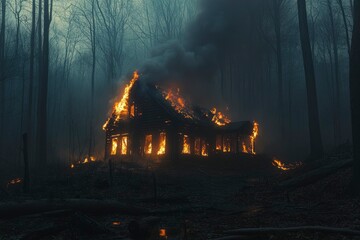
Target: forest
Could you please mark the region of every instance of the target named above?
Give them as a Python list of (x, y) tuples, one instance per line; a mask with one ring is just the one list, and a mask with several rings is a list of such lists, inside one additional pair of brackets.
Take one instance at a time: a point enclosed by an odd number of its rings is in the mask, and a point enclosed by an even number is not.
[(358, 239), (360, 235), (360, 60), (360, 1), (352, 0), (0, 0), (0, 240), (14, 239)]

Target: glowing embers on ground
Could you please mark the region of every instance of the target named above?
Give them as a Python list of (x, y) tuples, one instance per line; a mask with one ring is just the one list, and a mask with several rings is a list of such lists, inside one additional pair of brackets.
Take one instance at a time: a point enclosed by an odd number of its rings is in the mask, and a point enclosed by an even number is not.
[(144, 153), (149, 155), (150, 154), (152, 153), (152, 135), (146, 135), (145, 137), (144, 152)]
[(275, 158), (274, 158), (272, 162), (272, 165), (284, 171), (292, 170), (297, 168), (301, 166), (302, 164), (301, 162), (293, 163), (289, 163), (287, 164)]
[(182, 153), (185, 154), (191, 154), (190, 143), (190, 137), (187, 135), (183, 135), (183, 144)]
[(11, 185), (16, 185), (21, 183), (24, 181), (20, 178), (16, 178), (9, 180), (7, 184), (7, 188), (8, 187)]
[(157, 154), (158, 155), (164, 155), (166, 151), (166, 134), (165, 132), (161, 132), (159, 138), (159, 148)]
[(223, 126), (231, 122), (231, 120), (221, 112), (216, 109), (217, 108), (213, 108), (209, 111), (213, 114), (212, 121), (213, 122), (219, 126)]
[[(127, 117), (129, 113), (129, 109), (128, 103), (130, 92), (132, 88), (135, 83), (139, 78), (139, 75), (137, 71), (134, 71), (132, 78), (129, 83), (129, 84), (126, 85), (123, 95), (121, 97), (120, 101), (116, 102), (114, 105), (113, 109), (113, 113), (112, 113), (115, 118), (115, 122), (116, 122), (123, 118), (127, 118)], [(105, 130), (109, 124), (110, 118), (104, 123), (103, 128)]]

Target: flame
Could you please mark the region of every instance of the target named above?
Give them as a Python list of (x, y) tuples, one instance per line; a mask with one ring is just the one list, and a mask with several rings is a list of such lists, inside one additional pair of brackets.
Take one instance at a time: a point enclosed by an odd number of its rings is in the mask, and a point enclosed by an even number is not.
[(166, 229), (163, 229), (163, 228), (159, 230), (159, 237), (167, 237), (166, 233)]
[(113, 221), (112, 224), (113, 226), (117, 226), (121, 225), (121, 222), (119, 221)]
[(223, 145), (223, 152), (230, 152), (231, 150), (231, 140), (228, 138), (224, 138)]
[(157, 153), (157, 155), (161, 155), (165, 154), (166, 146), (166, 134), (165, 132), (161, 132), (160, 135), (160, 140), (159, 138), (160, 143), (159, 145), (159, 149)]
[(151, 154), (152, 152), (152, 135), (146, 135), (145, 140), (144, 150), (145, 154)]
[[(122, 116), (122, 114), (126, 114), (127, 116), (128, 110), (128, 101), (130, 93), (130, 91), (137, 80), (138, 80), (139, 76), (138, 72), (136, 71), (134, 71), (133, 76), (129, 83), (129, 84), (126, 85), (125, 89), (120, 101), (115, 103), (114, 107), (113, 108), (113, 115), (116, 116), (115, 119), (116, 122), (120, 120)], [(103, 128), (105, 131), (107, 127), (111, 118), (109, 118), (105, 123), (103, 126)]]
[(242, 152), (244, 153), (248, 153), (247, 146), (246, 148), (245, 142), (242, 142)]
[(202, 156), (208, 156), (208, 151), (207, 144), (204, 142), (202, 146), (201, 153)]
[(74, 168), (75, 166), (76, 165), (72, 164), (71, 163), (70, 168)]
[(89, 157), (91, 158), (85, 157), (85, 159), (80, 163), (85, 164), (91, 162), (95, 162), (96, 161), (95, 157), (91, 156)]
[(122, 139), (121, 149), (121, 153), (122, 155), (126, 155), (127, 154), (128, 138), (127, 136), (123, 136)]
[(188, 135), (184, 135), (183, 138), (183, 146), (182, 153), (185, 154), (189, 154), (191, 153), (190, 148), (190, 140)]
[(251, 153), (255, 155), (256, 154), (255, 149), (255, 139), (257, 138), (259, 130), (258, 127), (259, 126), (257, 122), (255, 120), (253, 123), (253, 128), (252, 135), (250, 137), (251, 149)]
[(118, 143), (118, 138), (112, 138), (112, 144), (111, 151), (111, 155), (116, 155), (117, 151)]
[(163, 96), (171, 105), (178, 113), (182, 114), (185, 118), (192, 119), (194, 118), (194, 114), (192, 110), (188, 108), (187, 107), (185, 99), (180, 96), (180, 89), (177, 89), (177, 91), (170, 90), (166, 91), (163, 91)]
[(302, 164), (301, 162), (293, 163), (294, 164), (289, 163), (291, 164), (286, 164), (275, 158), (274, 158), (272, 162), (272, 165), (284, 171), (292, 170), (297, 168), (301, 166)]
[(221, 112), (219, 111), (214, 107), (215, 108), (213, 108), (209, 111), (213, 114), (212, 121), (213, 122), (217, 125), (220, 126), (224, 126), (229, 123), (231, 122), (231, 120)]
[(22, 182), (22, 179), (20, 178), (16, 178), (11, 180), (8, 182), (8, 185), (13, 185), (18, 184)]

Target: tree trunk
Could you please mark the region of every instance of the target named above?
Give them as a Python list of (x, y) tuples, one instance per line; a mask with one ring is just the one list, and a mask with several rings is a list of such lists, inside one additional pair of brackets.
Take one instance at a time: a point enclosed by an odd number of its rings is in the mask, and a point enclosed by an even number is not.
[(345, 31), (346, 35), (346, 42), (348, 50), (349, 56), (350, 54), (350, 41), (348, 25), (345, 12), (343, 5), (342, 0), (337, 0), (340, 8), (344, 24)]
[(309, 124), (310, 146), (310, 158), (321, 158), (323, 155), (323, 149), (319, 119), (318, 107), (317, 98), (315, 77), (314, 68), (311, 50), (309, 36), (307, 17), (306, 8), (306, 4), (305, 0), (297, 0), (298, 8), (298, 12), (300, 33), (300, 37), (302, 49), (305, 74), (307, 93), (308, 117)]
[(276, 52), (277, 64), (278, 86), (278, 103), (279, 115), (280, 119), (279, 123), (281, 127), (281, 133), (282, 139), (284, 136), (284, 126), (283, 117), (284, 119), (283, 110), (283, 76), (282, 55), (282, 51), (281, 30), (280, 12), (281, 8), (281, 1), (277, 0), (273, 0), (273, 5), (274, 15), (273, 17), (275, 30), (276, 42)]
[(352, 184), (353, 188), (353, 192), (360, 194), (360, 124), (359, 126), (360, 118), (360, 67), (359, 69), (360, 61), (360, 1), (354, 1), (354, 20), (352, 40), (351, 48), (350, 61), (350, 94), (351, 112), (352, 126), (353, 144), (354, 166), (354, 171)]
[(339, 141), (341, 138), (341, 125), (340, 118), (341, 114), (340, 109), (341, 109), (340, 98), (340, 82), (339, 69), (338, 48), (337, 39), (334, 21), (333, 11), (332, 6), (330, 0), (327, 0), (327, 6), (328, 6), (331, 30), (331, 37), (333, 50), (334, 60), (335, 89), (335, 102), (334, 109), (335, 107), (334, 122), (335, 126), (334, 128), (336, 132), (335, 131), (336, 140), (335, 138), (335, 143), (336, 145), (340, 143)]
[(91, 45), (92, 49), (92, 67), (91, 78), (91, 82), (90, 111), (90, 120), (89, 137), (89, 141), (88, 158), (90, 159), (92, 155), (93, 149), (93, 128), (94, 108), (94, 93), (95, 77), (96, 57), (96, 36), (95, 15), (95, 0), (92, 0), (92, 11), (91, 9), (92, 19), (92, 41)]
[(50, 25), (49, 4), (49, 0), (44, 0), (44, 18), (43, 39), (42, 64), (42, 70), (40, 74), (39, 89), (38, 98), (37, 123), (37, 138), (38, 156), (38, 160), (40, 165), (46, 164), (47, 159), (47, 102), (48, 84), (49, 62), (49, 31)]
[[(5, 67), (0, 67), (0, 153), (2, 148), (3, 138), (4, 128), (5, 108)], [(6, 15), (6, 0), (1, 0), (1, 6), (2, 10), (1, 12), (2, 16), (1, 20), (0, 41), (0, 66), (4, 66), (5, 64), (5, 37), (6, 31), (5, 27)]]
[[(27, 124), (27, 130), (29, 139), (33, 138), (32, 137), (32, 112), (33, 92), (34, 72), (34, 65), (35, 45), (35, 36), (36, 6), (36, 0), (32, 0), (32, 22), (31, 29), (30, 50), (30, 58), (29, 75), (29, 79), (28, 100), (28, 104), (27, 119), (28, 117)], [(31, 153), (30, 155), (29, 153), (30, 157), (31, 159)]]

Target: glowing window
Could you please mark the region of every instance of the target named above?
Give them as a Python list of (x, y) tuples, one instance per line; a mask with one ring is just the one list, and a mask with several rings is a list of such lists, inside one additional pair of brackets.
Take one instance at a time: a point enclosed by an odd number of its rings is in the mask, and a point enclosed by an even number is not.
[(206, 141), (204, 139), (202, 142), (201, 151), (201, 155), (204, 156), (208, 156), (208, 145)]
[(112, 138), (112, 144), (111, 151), (111, 155), (116, 155), (117, 153), (118, 142), (118, 138)]
[(131, 118), (135, 117), (135, 106), (133, 103), (130, 108), (130, 117), (133, 117)]
[(217, 150), (221, 151), (222, 149), (222, 136), (221, 135), (217, 135), (216, 140), (216, 150)]
[(226, 136), (223, 140), (223, 152), (230, 152), (231, 150), (231, 140), (230, 138), (226, 138)]
[(146, 135), (145, 137), (145, 141), (144, 150), (145, 154), (151, 154), (152, 152), (152, 135)]
[(122, 138), (121, 145), (121, 153), (122, 155), (126, 155), (127, 153), (128, 142), (128, 138), (127, 136), (123, 136)]
[(161, 132), (159, 138), (159, 148), (157, 154), (157, 155), (161, 155), (165, 154), (166, 148), (166, 134), (165, 132)]
[(183, 146), (182, 153), (185, 154), (189, 154), (191, 153), (190, 146), (190, 139), (188, 135), (184, 135), (183, 138)]
[(200, 138), (196, 138), (195, 140), (194, 147), (194, 151), (196, 155), (200, 155), (201, 151), (201, 140)]

